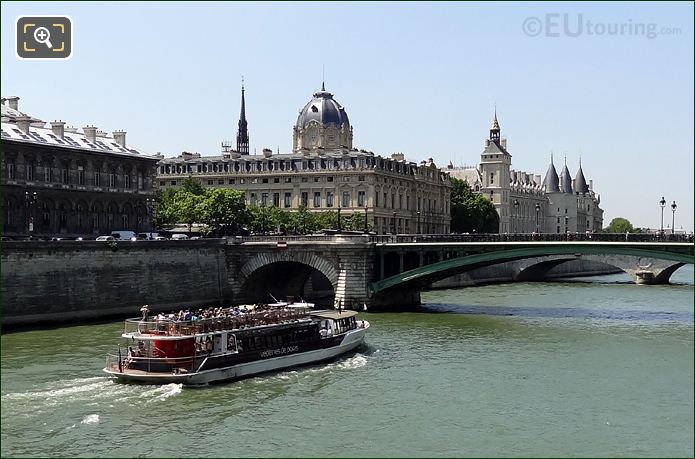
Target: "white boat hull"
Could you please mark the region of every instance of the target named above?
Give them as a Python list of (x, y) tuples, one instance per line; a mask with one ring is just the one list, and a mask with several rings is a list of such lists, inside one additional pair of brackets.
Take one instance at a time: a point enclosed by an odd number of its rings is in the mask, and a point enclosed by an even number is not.
[(364, 320), (364, 328), (357, 328), (346, 333), (342, 341), (336, 346), (299, 353), (242, 363), (230, 367), (213, 369), (187, 374), (156, 374), (120, 372), (105, 368), (103, 371), (123, 381), (156, 384), (180, 383), (190, 385), (202, 385), (214, 382), (240, 379), (263, 373), (275, 371), (286, 368), (310, 364), (332, 359), (342, 354), (352, 351), (363, 342), (369, 323)]

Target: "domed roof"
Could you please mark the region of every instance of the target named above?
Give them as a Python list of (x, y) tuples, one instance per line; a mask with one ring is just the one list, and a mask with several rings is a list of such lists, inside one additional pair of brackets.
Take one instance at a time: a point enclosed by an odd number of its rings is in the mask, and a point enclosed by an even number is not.
[(344, 123), (349, 124), (349, 119), (343, 107), (338, 102), (333, 99), (333, 94), (326, 91), (322, 84), (322, 89), (314, 94), (312, 98), (301, 111), (297, 120), (297, 127), (301, 128), (305, 126), (311, 121), (316, 121), (324, 126), (334, 123), (340, 126)]

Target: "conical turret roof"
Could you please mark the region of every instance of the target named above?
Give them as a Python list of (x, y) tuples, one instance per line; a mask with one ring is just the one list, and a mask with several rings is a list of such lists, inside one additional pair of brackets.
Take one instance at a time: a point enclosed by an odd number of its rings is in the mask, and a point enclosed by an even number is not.
[(584, 176), (581, 164), (581, 160), (580, 159), (579, 168), (575, 178), (575, 191), (582, 193), (588, 193), (589, 189), (586, 182), (585, 176)]
[(570, 173), (568, 169), (565, 161), (564, 167), (561, 173), (560, 178), (560, 190), (564, 193), (569, 194), (573, 194), (572, 185), (572, 181)]
[(550, 164), (546, 173), (543, 183), (547, 192), (560, 192), (559, 185), (559, 178), (553, 163), (553, 159), (551, 154), (551, 159)]

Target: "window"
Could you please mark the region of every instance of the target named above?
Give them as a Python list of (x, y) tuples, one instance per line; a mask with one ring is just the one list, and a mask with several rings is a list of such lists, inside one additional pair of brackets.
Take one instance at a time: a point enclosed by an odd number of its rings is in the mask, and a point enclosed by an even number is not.
[(379, 193), (375, 193), (375, 207), (378, 207), (379, 205)]
[(388, 196), (386, 192), (384, 192), (383, 195), (384, 207), (387, 207), (388, 200), (387, 196)]
[(333, 207), (334, 203), (334, 196), (333, 192), (327, 192), (326, 197), (326, 206), (329, 207)]
[(246, 183), (246, 179), (245, 178), (241, 178), (239, 182), (240, 184), (244, 184)]
[(250, 203), (255, 206), (257, 202), (257, 197), (256, 193), (251, 193), (250, 196)]
[[(268, 178), (263, 178), (262, 181), (262, 183), (266, 183), (265, 184), (269, 183)], [(256, 180), (258, 179), (253, 179)], [(258, 182), (253, 182), (256, 183)]]
[(52, 168), (50, 166), (46, 165), (45, 167), (44, 165), (44, 181), (47, 182), (52, 182), (53, 176), (52, 172)]
[(308, 207), (308, 192), (302, 192), (301, 195), (301, 205), (306, 207), (307, 205)]
[(222, 185), (224, 184), (224, 180), (223, 179), (219, 179), (218, 181), (218, 185)]
[(173, 180), (170, 182), (172, 186), (176, 186), (177, 185), (177, 181), (175, 180)]
[(301, 177), (301, 182), (304, 183), (308, 182), (308, 177)]
[(7, 174), (8, 180), (14, 180), (15, 176), (15, 167), (14, 163), (11, 162), (7, 164)]
[(351, 177), (349, 176), (344, 176), (343, 179), (344, 182), (349, 182), (351, 181)]
[(268, 203), (268, 198), (269, 194), (267, 192), (263, 192), (261, 196), (261, 204), (262, 206), (266, 206)]
[(320, 177), (314, 177), (314, 182), (317, 183), (321, 181)]
[(392, 193), (391, 196), (391, 208), (394, 209), (395, 209), (395, 194)]
[(62, 171), (62, 183), (64, 184), (68, 184), (69, 182), (69, 178), (68, 169), (66, 168), (65, 167)]
[(98, 171), (97, 170), (94, 174), (94, 185), (95, 187), (99, 187), (100, 185), (100, 172)]
[(26, 166), (26, 180), (29, 181), (33, 181), (34, 177), (34, 167), (33, 163), (27, 163)]
[(162, 180), (159, 182), (160, 186), (165, 186), (166, 182), (167, 181)]
[(350, 207), (350, 192), (343, 192), (342, 197), (342, 207)]
[(364, 207), (365, 205), (365, 191), (358, 191), (358, 207)]
[(207, 180), (207, 185), (213, 185), (213, 180)]
[(359, 175), (358, 177), (358, 181), (362, 182), (365, 181), (365, 176), (363, 175)]
[[(78, 185), (79, 185), (83, 186), (85, 183), (84, 170), (83, 166), (78, 166)], [(126, 188), (129, 188), (129, 183), (130, 177), (126, 175)]]
[(314, 192), (314, 196), (313, 203), (314, 207), (320, 207), (321, 205), (321, 193), (319, 192)]
[(235, 179), (229, 179), (228, 182), (228, 184), (235, 184)]
[(274, 179), (274, 183), (279, 183), (280, 181), (281, 180), (277, 177), (275, 178)]
[(284, 195), (284, 207), (287, 208), (291, 207), (291, 192), (286, 192)]
[(276, 207), (280, 207), (280, 193), (274, 193), (273, 196), (273, 205)]
[(490, 185), (493, 185), (494, 183), (494, 172), (490, 173)]
[(291, 177), (285, 177), (284, 182), (287, 183), (291, 183), (292, 181)]
[(330, 176), (328, 177), (327, 178), (327, 182), (332, 182), (334, 181), (334, 177)]
[(408, 196), (406, 196), (406, 210), (409, 210), (410, 208), (410, 197)]

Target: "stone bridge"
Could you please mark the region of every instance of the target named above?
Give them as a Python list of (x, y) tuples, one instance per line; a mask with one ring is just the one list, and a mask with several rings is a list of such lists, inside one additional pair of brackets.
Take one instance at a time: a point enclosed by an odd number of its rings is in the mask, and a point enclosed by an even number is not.
[(421, 290), (439, 280), (474, 269), (514, 261), (512, 278), (518, 280), (542, 280), (550, 269), (566, 262), (579, 259), (595, 261), (621, 269), (643, 284), (665, 284), (674, 271), (685, 264), (694, 264), (694, 246), (692, 242), (539, 241), (503, 241), (465, 242), (440, 240), (433, 242), (413, 236), (407, 238), (357, 235), (336, 235), (331, 237), (316, 237), (278, 238), (272, 241), (249, 238), (232, 239), (227, 255), (229, 282), (235, 298), (247, 302), (268, 301), (270, 292), (277, 296), (304, 294), (322, 284), (324, 292), (334, 292), (334, 305), (342, 304), (345, 308), (359, 308), (364, 305), (379, 307), (419, 304)]
[(693, 240), (683, 242), (651, 241), (588, 241), (522, 240), (496, 235), (480, 235), (473, 237), (381, 236), (339, 234), (334, 236), (210, 239), (187, 241), (125, 241), (114, 244), (92, 241), (3, 242), (1, 284), (3, 325), (56, 321), (60, 322), (136, 314), (142, 304), (147, 303), (156, 311), (207, 304), (236, 304), (250, 302), (270, 302), (272, 296), (300, 295), (323, 306), (338, 305), (348, 308), (405, 306), (419, 303), (421, 290), (442, 279), (495, 271), (502, 274), (496, 280), (541, 280), (562, 270), (570, 274), (587, 259), (622, 269), (641, 283), (667, 283), (672, 273), (682, 265), (693, 263)]

